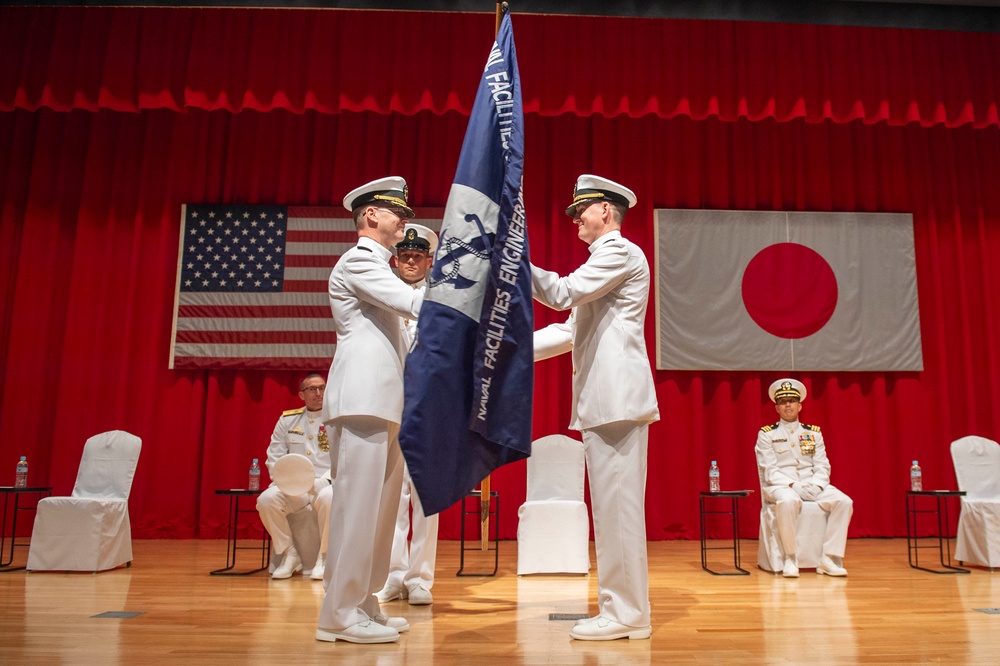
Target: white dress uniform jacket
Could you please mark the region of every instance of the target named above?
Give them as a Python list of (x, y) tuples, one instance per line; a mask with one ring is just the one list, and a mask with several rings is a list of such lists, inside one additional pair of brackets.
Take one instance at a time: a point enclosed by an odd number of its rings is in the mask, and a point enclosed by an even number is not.
[(328, 376), (323, 415), (325, 422), (344, 416), (373, 416), (398, 425), (401, 421), (403, 402), (403, 360), (408, 348), (400, 323), (400, 317), (416, 318), (422, 304), (425, 290), (411, 288), (400, 280), (389, 267), (390, 251), (371, 239), (361, 237), (356, 246), (345, 252), (332, 271), (329, 281), (329, 297), (337, 334), (337, 350)]
[(273, 469), (273, 465), (282, 457), (290, 453), (296, 453), (307, 457), (313, 464), (317, 478), (328, 474), (331, 463), (328, 453), (320, 449), (318, 441), (318, 431), (322, 424), (320, 412), (310, 412), (303, 408), (285, 411), (275, 425), (267, 451), (266, 465), (269, 471)]
[(533, 297), (556, 310), (574, 309), (566, 323), (547, 326), (535, 333), (535, 361), (566, 352), (572, 346), (574, 399), (570, 428), (580, 430), (618, 421), (651, 422), (660, 419), (643, 329), (649, 292), (650, 272), (646, 258), (640, 248), (623, 237), (619, 231), (612, 231), (598, 238), (589, 248), (591, 255), (581, 267), (566, 277), (532, 266)]
[[(771, 426), (766, 426), (759, 431), (755, 450), (758, 462), (763, 472), (765, 498), (771, 502), (776, 501), (774, 494), (777, 489), (788, 488), (790, 484), (801, 481), (814, 484), (822, 489), (830, 485), (831, 466), (827, 456), (822, 434), (818, 426), (806, 426), (796, 421), (794, 428), (790, 433), (784, 423), (780, 422)], [(810, 455), (803, 453), (801, 446), (803, 442), (814, 445), (815, 451)]]

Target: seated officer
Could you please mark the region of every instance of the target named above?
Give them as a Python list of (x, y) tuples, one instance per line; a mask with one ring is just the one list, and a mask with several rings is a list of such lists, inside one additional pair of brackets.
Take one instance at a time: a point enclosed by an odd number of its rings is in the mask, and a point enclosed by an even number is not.
[(305, 402), (304, 407), (283, 412), (276, 425), (267, 452), (266, 465), (270, 471), (278, 459), (289, 453), (305, 455), (313, 464), (317, 476), (314, 488), (311, 492), (298, 496), (289, 496), (282, 492), (272, 483), (258, 498), (257, 507), (262, 522), (269, 533), (276, 553), (284, 555), (280, 565), (272, 574), (272, 578), (279, 579), (289, 578), (303, 568), (301, 559), (294, 545), (287, 516), (311, 505), (316, 514), (321, 537), (320, 552), (309, 576), (314, 580), (322, 580), (327, 547), (332, 493), (330, 477), (331, 458), (327, 436), (321, 420), (321, 413), (326, 385), (324, 377), (316, 373), (305, 376), (300, 384), (299, 398)]
[(758, 466), (763, 472), (762, 480), (764, 500), (775, 504), (777, 530), (784, 556), (783, 577), (799, 577), (796, 553), (796, 533), (797, 521), (804, 501), (816, 502), (828, 516), (821, 559), (817, 567), (817, 573), (833, 576), (847, 576), (847, 571), (842, 565), (850, 519), (853, 512), (853, 500), (830, 483), (831, 466), (826, 454), (823, 437), (819, 426), (800, 423), (798, 418), (806, 392), (805, 386), (797, 380), (786, 378), (774, 382), (768, 389), (780, 418), (779, 422), (762, 427), (758, 434), (755, 450)]

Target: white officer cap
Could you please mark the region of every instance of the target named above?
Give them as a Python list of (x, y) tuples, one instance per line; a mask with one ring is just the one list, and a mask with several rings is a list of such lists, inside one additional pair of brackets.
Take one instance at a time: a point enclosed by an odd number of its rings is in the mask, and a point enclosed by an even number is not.
[(396, 244), (397, 251), (404, 250), (421, 250), (433, 255), (438, 245), (438, 238), (436, 233), (428, 227), (420, 224), (409, 222), (405, 225), (404, 239)]
[(374, 180), (351, 191), (345, 196), (343, 204), (346, 209), (352, 212), (359, 207), (372, 204), (384, 207), (397, 207), (403, 209), (408, 217), (413, 218), (414, 212), (408, 205), (408, 188), (404, 178), (393, 176)]
[(575, 209), (577, 205), (583, 202), (606, 200), (615, 202), (630, 208), (636, 206), (637, 198), (633, 191), (622, 185), (601, 177), (589, 174), (579, 175), (575, 185), (573, 202), (566, 210), (566, 214), (572, 217), (575, 216)]
[(786, 397), (793, 397), (801, 402), (805, 400), (807, 393), (805, 386), (800, 381), (790, 378), (784, 378), (776, 381), (771, 384), (768, 390), (769, 396), (772, 401), (776, 403), (778, 399)]

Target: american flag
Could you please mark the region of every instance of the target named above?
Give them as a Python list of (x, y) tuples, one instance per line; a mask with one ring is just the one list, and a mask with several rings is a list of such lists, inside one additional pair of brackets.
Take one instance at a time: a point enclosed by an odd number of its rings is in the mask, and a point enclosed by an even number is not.
[[(323, 370), (329, 367), (337, 343), (327, 295), (328, 276), (339, 257), (358, 240), (351, 214), (342, 208), (252, 205), (190, 204), (182, 207), (178, 273), (169, 368), (178, 369)], [(441, 209), (426, 211), (435, 219), (414, 220), (434, 229), (440, 228)]]

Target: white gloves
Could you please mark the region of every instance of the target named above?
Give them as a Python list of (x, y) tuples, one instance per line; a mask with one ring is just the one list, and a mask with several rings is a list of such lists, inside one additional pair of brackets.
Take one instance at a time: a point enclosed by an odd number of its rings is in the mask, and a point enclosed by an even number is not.
[(325, 488), (332, 484), (325, 475), (320, 477), (316, 478), (313, 489), (308, 492), (309, 495), (316, 496)]
[(798, 481), (792, 484), (792, 488), (803, 500), (810, 501), (815, 501), (823, 489), (813, 483)]

